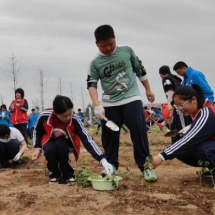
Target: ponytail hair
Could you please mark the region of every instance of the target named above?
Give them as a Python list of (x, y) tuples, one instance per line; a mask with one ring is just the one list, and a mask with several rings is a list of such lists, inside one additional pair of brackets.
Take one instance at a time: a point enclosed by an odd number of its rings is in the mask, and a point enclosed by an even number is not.
[(203, 95), (202, 89), (198, 86), (200, 85), (194, 84), (193, 83), (192, 87), (187, 86), (183, 86), (178, 88), (173, 95), (173, 100), (175, 96), (177, 96), (182, 100), (189, 100), (189, 99), (191, 100), (193, 96), (195, 96), (197, 100), (198, 106), (198, 108), (202, 108), (205, 102), (204, 93)]

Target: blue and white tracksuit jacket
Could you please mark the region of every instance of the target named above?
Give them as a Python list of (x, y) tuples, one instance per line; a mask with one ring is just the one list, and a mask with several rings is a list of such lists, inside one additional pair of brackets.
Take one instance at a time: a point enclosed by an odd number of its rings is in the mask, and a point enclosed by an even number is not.
[(190, 151), (190, 154), (196, 161), (201, 159), (206, 160), (208, 160), (215, 165), (215, 138), (214, 140), (215, 134), (215, 114), (211, 108), (209, 107), (203, 107), (196, 113), (195, 117), (192, 122), (191, 127), (185, 135), (184, 137), (177, 141), (172, 145), (168, 147), (160, 154), (164, 160), (172, 159), (178, 157), (185, 155), (187, 156), (189, 154), (186, 152)]

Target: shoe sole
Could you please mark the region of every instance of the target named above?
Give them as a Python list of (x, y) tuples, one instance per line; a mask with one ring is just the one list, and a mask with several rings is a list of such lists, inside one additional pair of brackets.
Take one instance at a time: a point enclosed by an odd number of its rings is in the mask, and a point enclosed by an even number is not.
[(214, 176), (212, 175), (204, 175), (201, 177), (206, 178), (214, 178)]
[(145, 181), (152, 182), (158, 181), (157, 180), (157, 178), (145, 179), (144, 177)]
[(58, 182), (50, 182), (48, 183), (53, 185), (54, 184), (59, 184), (59, 180)]
[(71, 186), (75, 185), (77, 183), (75, 182), (67, 182), (68, 185)]

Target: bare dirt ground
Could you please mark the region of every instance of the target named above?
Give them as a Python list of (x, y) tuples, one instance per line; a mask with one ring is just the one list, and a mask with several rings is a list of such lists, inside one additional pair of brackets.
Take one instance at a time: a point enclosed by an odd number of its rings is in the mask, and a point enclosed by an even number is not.
[[(193, 168), (186, 165), (177, 160), (168, 161), (155, 170), (159, 179), (154, 183), (148, 183), (143, 180), (143, 176), (136, 166), (133, 157), (133, 150), (129, 134), (122, 132), (121, 136), (120, 155), (120, 163), (119, 174), (124, 178), (119, 183), (119, 189), (114, 191), (99, 191), (93, 190), (91, 186), (84, 188), (77, 185), (69, 186), (65, 184), (53, 185), (48, 185), (48, 173), (46, 168), (46, 164), (43, 154), (38, 162), (29, 169), (27, 169), (25, 164), (22, 164), (21, 169), (16, 170), (10, 169), (0, 169), (0, 215), (7, 215), (11, 214), (16, 215), (29, 214), (40, 215), (56, 215), (54, 214), (69, 215), (73, 214), (78, 215), (120, 215), (129, 214), (136, 215), (142, 214), (151, 215), (155, 214), (174, 215), (196, 215), (215, 214), (215, 191), (211, 186), (211, 179), (203, 179), (202, 185), (196, 172), (200, 168)], [(102, 169), (99, 163), (83, 150), (80, 159), (76, 165), (72, 157), (73, 167), (77, 168), (86, 167), (99, 174)], [(170, 143), (170, 139), (166, 137), (166, 143), (164, 143), (153, 133), (149, 133), (150, 147), (152, 155), (155, 155), (163, 149)], [(100, 146), (100, 135), (92, 135)], [(30, 148), (25, 155), (30, 156), (35, 149)]]

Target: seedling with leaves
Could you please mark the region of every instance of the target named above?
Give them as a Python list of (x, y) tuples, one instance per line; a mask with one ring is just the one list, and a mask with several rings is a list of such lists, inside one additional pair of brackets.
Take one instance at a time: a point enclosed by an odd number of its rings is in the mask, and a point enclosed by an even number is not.
[(82, 187), (86, 187), (86, 186), (90, 185), (91, 181), (90, 183), (89, 179), (94, 180), (106, 181), (106, 180), (111, 182), (114, 189), (117, 189), (117, 180), (116, 182), (117, 176), (113, 175), (109, 176), (105, 174), (103, 175), (98, 175), (94, 173), (88, 169), (84, 167), (82, 167), (76, 171), (76, 180), (78, 185)]
[(214, 167), (211, 169), (209, 168), (210, 162), (206, 161), (199, 160), (198, 163), (199, 166), (202, 167), (201, 170), (196, 172), (197, 174), (198, 176), (199, 174), (200, 180), (201, 185), (202, 183), (202, 179), (203, 175), (208, 174), (210, 177), (211, 175), (212, 185), (215, 189), (215, 185), (214, 176), (213, 174), (215, 170), (215, 167)]
[(148, 169), (152, 170), (153, 168), (153, 164), (152, 163), (153, 157), (152, 156), (148, 156), (146, 157), (147, 169)]
[(31, 158), (28, 156), (22, 156), (21, 160), (22, 160), (23, 163), (27, 163)]
[(123, 179), (129, 179), (130, 178), (132, 173), (131, 172), (129, 168), (127, 166), (126, 169), (119, 174), (121, 175)]
[(81, 186), (81, 187), (85, 187), (89, 185), (91, 183), (88, 180), (89, 177), (93, 177), (95, 174), (93, 172), (88, 169), (84, 167), (81, 168), (76, 171), (76, 176), (77, 184)]
[(17, 185), (21, 185), (22, 181), (21, 177), (17, 176), (16, 179), (16, 183)]

